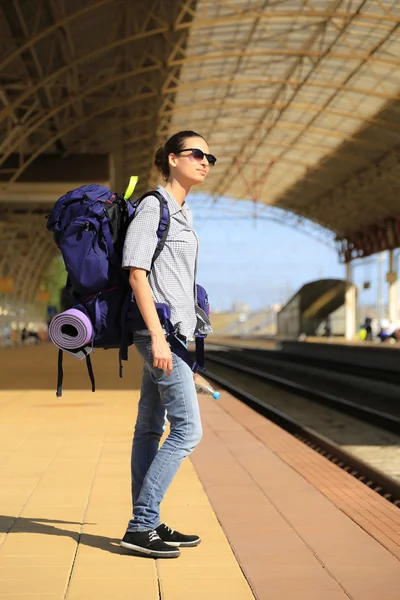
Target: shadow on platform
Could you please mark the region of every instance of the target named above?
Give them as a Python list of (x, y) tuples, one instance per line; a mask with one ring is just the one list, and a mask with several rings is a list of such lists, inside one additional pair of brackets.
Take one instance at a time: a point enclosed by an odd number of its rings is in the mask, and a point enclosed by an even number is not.
[(119, 546), (120, 538), (109, 538), (104, 536), (87, 533), (80, 533), (79, 531), (60, 528), (56, 526), (57, 524), (64, 525), (95, 525), (96, 523), (87, 522), (83, 523), (75, 521), (52, 520), (43, 518), (26, 518), (20, 517), (16, 518), (11, 516), (0, 515), (0, 533), (27, 533), (65, 537), (70, 537), (74, 542), (94, 548), (100, 549), (113, 554), (130, 554)]

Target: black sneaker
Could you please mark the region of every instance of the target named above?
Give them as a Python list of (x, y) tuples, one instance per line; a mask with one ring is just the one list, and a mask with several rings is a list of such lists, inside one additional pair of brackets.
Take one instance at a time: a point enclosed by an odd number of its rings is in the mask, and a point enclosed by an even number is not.
[(172, 558), (179, 557), (180, 553), (179, 549), (173, 549), (161, 540), (155, 529), (142, 532), (126, 532), (120, 544), (123, 547), (144, 555), (155, 558)]
[(186, 535), (179, 532), (170, 528), (165, 523), (161, 523), (155, 530), (163, 542), (171, 546), (193, 547), (198, 545), (201, 541), (200, 537), (196, 535)]

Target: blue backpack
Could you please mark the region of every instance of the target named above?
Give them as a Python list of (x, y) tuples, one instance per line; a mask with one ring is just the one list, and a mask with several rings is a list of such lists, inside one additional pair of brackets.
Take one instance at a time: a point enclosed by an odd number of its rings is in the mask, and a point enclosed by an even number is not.
[[(93, 337), (90, 348), (79, 349), (85, 356), (93, 392), (96, 388), (90, 357), (91, 348), (119, 348), (120, 377), (122, 377), (122, 361), (128, 358), (128, 346), (133, 343), (132, 331), (146, 327), (135, 302), (129, 282), (129, 272), (121, 268), (123, 245), (127, 228), (134, 217), (137, 208), (144, 198), (150, 195), (157, 197), (160, 203), (160, 219), (157, 232), (158, 242), (152, 261), (152, 266), (162, 250), (169, 230), (170, 218), (167, 201), (158, 191), (151, 191), (132, 202), (100, 185), (84, 185), (67, 193), (56, 202), (47, 222), (47, 229), (53, 232), (54, 239), (61, 252), (68, 273), (66, 291), (70, 299), (70, 306), (83, 312), (89, 319), (93, 327)], [(196, 337), (196, 361), (192, 360), (187, 350), (176, 337), (170, 319), (170, 307), (165, 304), (155, 304), (161, 322), (166, 330), (171, 349), (188, 363), (193, 371), (204, 367), (204, 339)], [(209, 315), (207, 294), (201, 286), (197, 286), (198, 304)], [(57, 397), (61, 396), (63, 375), (62, 363), (63, 351), (59, 349), (58, 366)]]

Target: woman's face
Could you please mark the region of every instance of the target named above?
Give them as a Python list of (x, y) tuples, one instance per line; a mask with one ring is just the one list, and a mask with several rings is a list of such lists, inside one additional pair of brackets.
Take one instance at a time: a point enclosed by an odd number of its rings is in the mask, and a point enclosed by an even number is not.
[[(210, 165), (205, 155), (201, 158), (200, 156), (194, 156), (192, 149), (199, 150), (206, 154), (210, 154), (208, 145), (202, 137), (192, 137), (185, 140), (182, 151), (178, 153), (169, 155), (171, 174), (175, 177), (191, 185), (195, 185), (204, 181), (210, 169)], [(195, 154), (199, 154), (197, 151)]]

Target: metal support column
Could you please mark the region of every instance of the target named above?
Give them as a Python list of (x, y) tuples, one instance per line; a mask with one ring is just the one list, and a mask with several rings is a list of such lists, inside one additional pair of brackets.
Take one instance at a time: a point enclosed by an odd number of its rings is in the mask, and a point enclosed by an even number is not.
[(390, 249), (389, 254), (389, 270), (386, 278), (389, 286), (388, 291), (388, 316), (390, 321), (394, 322), (399, 320), (399, 311), (398, 288), (398, 275), (394, 265), (394, 251)]
[(351, 284), (345, 293), (345, 336), (346, 340), (351, 340), (355, 338), (356, 332), (356, 288), (353, 284), (352, 277), (352, 265), (349, 261), (346, 265), (346, 281)]

